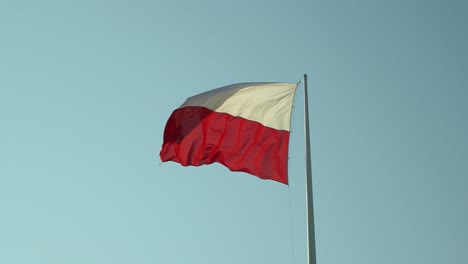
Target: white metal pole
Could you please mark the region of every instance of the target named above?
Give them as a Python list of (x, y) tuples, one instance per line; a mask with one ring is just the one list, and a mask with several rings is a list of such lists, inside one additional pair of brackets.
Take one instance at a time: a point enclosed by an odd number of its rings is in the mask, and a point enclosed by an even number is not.
[(308, 264), (316, 264), (316, 251), (315, 238), (314, 215), (313, 199), (312, 178), (311, 151), (310, 146), (310, 140), (309, 117), (308, 101), (307, 80), (307, 76), (308, 75), (304, 74), (304, 91), (305, 131), (306, 158), (306, 194), (307, 198), (306, 203), (307, 209), (307, 230), (308, 252)]

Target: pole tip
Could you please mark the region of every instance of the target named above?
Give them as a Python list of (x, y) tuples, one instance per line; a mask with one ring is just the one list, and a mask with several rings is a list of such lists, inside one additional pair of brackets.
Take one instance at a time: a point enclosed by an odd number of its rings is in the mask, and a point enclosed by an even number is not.
[(307, 74), (304, 74), (304, 78), (307, 78)]

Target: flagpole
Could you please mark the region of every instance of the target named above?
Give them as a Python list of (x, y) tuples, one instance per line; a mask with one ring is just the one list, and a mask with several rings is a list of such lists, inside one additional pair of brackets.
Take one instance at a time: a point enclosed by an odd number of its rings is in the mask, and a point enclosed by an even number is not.
[(313, 200), (312, 177), (311, 152), (310, 145), (309, 113), (308, 104), (307, 78), (307, 74), (304, 74), (304, 100), (305, 134), (306, 156), (306, 185), (307, 225), (308, 256), (308, 264), (316, 264), (316, 251), (315, 238), (314, 215)]

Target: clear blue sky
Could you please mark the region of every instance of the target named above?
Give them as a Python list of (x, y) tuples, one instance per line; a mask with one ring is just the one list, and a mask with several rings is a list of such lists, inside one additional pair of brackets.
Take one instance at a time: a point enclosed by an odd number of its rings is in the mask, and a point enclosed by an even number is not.
[(158, 157), (165, 123), (171, 112), (189, 96), (232, 83), (264, 81), (298, 82), (304, 73), (309, 73), (314, 186), (318, 264), (411, 264), (468, 263), (468, 152), (468, 49), (468, 6), (465, 1), (372, 0), (282, 1), (144, 1), (140, 0), (20, 1), (2, 0), (0, 6), (0, 263), (95, 264), (161, 263), (176, 264), (305, 263), (303, 112), (302, 86), (297, 95), (291, 148), (290, 187), (241, 173), (233, 173), (219, 165), (186, 168), (174, 163), (161, 164)]

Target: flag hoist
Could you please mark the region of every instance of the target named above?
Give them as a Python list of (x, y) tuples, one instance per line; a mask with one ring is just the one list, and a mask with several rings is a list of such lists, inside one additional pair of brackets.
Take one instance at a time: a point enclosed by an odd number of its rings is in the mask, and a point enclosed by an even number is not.
[[(296, 83), (263, 82), (265, 83), (241, 83), (229, 85), (190, 97), (179, 107), (173, 111), (166, 124), (160, 157), (163, 162), (170, 161), (177, 162), (184, 166), (197, 166), (209, 164), (216, 162), (222, 164), (232, 171), (240, 171), (248, 173), (263, 179), (273, 180), (288, 185), (288, 151), (289, 147), (291, 116), (294, 97), (297, 87)], [(309, 119), (308, 106), (307, 75), (304, 75), (305, 122), (306, 168), (308, 259), (308, 264), (316, 264), (314, 223), (312, 189)]]

